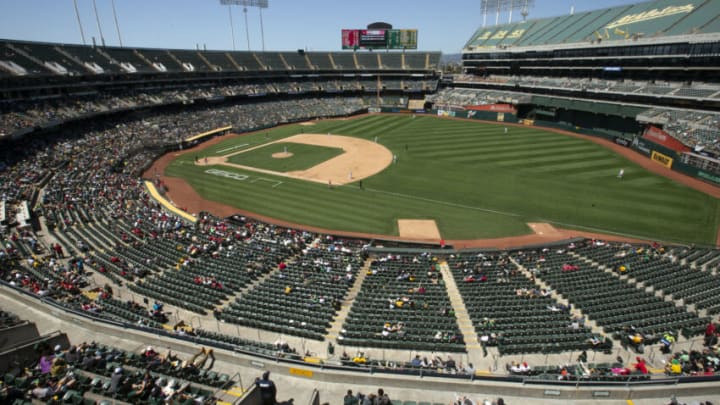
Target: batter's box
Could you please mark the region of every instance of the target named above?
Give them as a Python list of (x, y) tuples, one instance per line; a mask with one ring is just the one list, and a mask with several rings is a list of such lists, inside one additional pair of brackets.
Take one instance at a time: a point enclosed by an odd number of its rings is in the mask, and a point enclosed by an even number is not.
[(255, 183), (259, 181), (267, 182), (269, 183), (273, 183), (272, 188), (275, 188), (283, 183), (282, 181), (274, 180), (273, 179), (261, 178), (260, 179), (259, 177), (252, 180), (251, 179), (251, 183)]

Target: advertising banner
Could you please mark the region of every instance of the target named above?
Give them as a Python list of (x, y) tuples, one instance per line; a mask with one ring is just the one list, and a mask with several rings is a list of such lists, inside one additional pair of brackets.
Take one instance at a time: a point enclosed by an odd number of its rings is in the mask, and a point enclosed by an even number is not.
[(630, 147), (632, 143), (632, 141), (622, 137), (614, 137), (613, 142), (621, 146)]
[(700, 178), (711, 181), (712, 182), (718, 184), (720, 184), (720, 176), (719, 176), (705, 172), (706, 171), (699, 170), (697, 176)]
[(511, 113), (516, 114), (516, 109), (510, 104), (488, 104), (486, 105), (473, 105), (463, 107), (467, 110), (482, 111), (491, 111), (498, 112)]
[(652, 151), (651, 156), (651, 160), (652, 160), (668, 168), (672, 168), (673, 160), (673, 158), (656, 151)]
[(663, 130), (651, 125), (646, 128), (643, 138), (677, 152), (683, 152), (690, 151), (690, 148), (686, 146), (681, 142), (674, 138), (669, 134)]

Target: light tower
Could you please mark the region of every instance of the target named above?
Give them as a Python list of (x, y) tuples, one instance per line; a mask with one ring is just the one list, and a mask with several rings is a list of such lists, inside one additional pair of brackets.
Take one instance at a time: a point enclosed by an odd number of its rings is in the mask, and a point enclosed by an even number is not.
[(262, 9), (268, 8), (269, 4), (269, 0), (220, 0), (220, 5), (228, 5), (233, 46), (233, 50), (235, 50), (235, 44), (234, 29), (232, 17), (231, 6), (236, 5), (243, 6), (243, 10), (245, 19), (246, 36), (248, 52), (250, 50), (249, 31), (247, 12), (248, 7), (257, 7), (260, 11), (260, 22), (262, 42), (262, 49), (265, 50), (264, 35), (262, 16)]
[(494, 12), (496, 15), (495, 25), (498, 25), (500, 21), (500, 14), (504, 12), (508, 12), (508, 24), (512, 22), (513, 11), (520, 11), (523, 18), (526, 18), (529, 13), (530, 8), (534, 6), (536, 0), (481, 0), (481, 11), (483, 19), (483, 27), (486, 26), (487, 15)]

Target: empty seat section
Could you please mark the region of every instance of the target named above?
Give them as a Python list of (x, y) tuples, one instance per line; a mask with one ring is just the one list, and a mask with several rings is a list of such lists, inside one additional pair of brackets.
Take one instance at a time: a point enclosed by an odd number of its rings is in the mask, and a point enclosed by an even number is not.
[(305, 53), (293, 52), (283, 52), (282, 55), (285, 61), (289, 66), (293, 70), (310, 70), (313, 68), (307, 64), (308, 62), (305, 56)]
[(140, 72), (151, 73), (158, 71), (150, 65), (134, 52), (137, 50), (126, 48), (121, 48), (108, 47), (100, 49), (115, 61), (124, 73), (126, 70), (121, 67), (124, 64), (130, 64), (136, 71)]
[(440, 351), (465, 351), (464, 339), (459, 327), (451, 304), (440, 275), (437, 259), (429, 255), (407, 255), (389, 255), (373, 260), (344, 325), (338, 341), (344, 345), (398, 349)]
[(331, 61), (330, 57), (330, 53), (326, 52), (306, 52), (306, 54), (310, 60), (314, 68), (320, 70), (333, 70), (334, 68)]
[(261, 66), (255, 58), (254, 53), (250, 52), (229, 52), (230, 57), (239, 65), (244, 68), (244, 70), (252, 71), (256, 71), (263, 70)]
[(368, 52), (369, 53), (362, 52), (364, 53), (356, 53), (359, 68), (365, 70), (376, 70), (380, 68), (378, 62), (378, 57), (376, 53)]
[(227, 52), (221, 51), (203, 51), (204, 56), (213, 66), (216, 71), (232, 72), (236, 71), (241, 70), (236, 67), (229, 58)]
[(158, 67), (164, 67), (167, 72), (180, 72), (184, 71), (183, 67), (174, 59), (170, 55), (167, 50), (157, 49), (143, 49), (139, 52), (153, 64), (158, 64)]
[(212, 71), (212, 69), (200, 55), (200, 51), (186, 50), (171, 50), (170, 52), (183, 64), (190, 64), (194, 71)]
[[(592, 348), (591, 340), (594, 336), (590, 329), (582, 325), (581, 320), (573, 320), (568, 308), (563, 308), (550, 296), (550, 292), (543, 290), (531, 280), (511, 262), (509, 256), (502, 254), (465, 254), (454, 257), (448, 263), (474, 327), (482, 342), (489, 345), (497, 345), (501, 355), (533, 352), (554, 353), (571, 350), (584, 350)], [(577, 327), (572, 327), (573, 322), (577, 322)]]
[(286, 71), (287, 69), (286, 65), (283, 62), (278, 52), (255, 52), (256, 57), (260, 60), (267, 70), (276, 71)]
[(337, 69), (344, 70), (356, 70), (357, 68), (353, 57), (354, 53), (350, 52), (337, 52), (332, 54), (335, 64)]
[(381, 60), (382, 68), (387, 69), (403, 69), (404, 67), (402, 62), (403, 54), (396, 52), (388, 52), (384, 53), (379, 53)]

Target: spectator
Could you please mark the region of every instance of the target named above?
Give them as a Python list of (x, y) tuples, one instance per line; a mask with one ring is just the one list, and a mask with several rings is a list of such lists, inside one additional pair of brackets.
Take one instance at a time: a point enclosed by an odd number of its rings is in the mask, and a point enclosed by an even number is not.
[(705, 336), (704, 341), (705, 346), (711, 346), (716, 343), (717, 338), (715, 337), (716, 327), (715, 325), (711, 320), (706, 327), (704, 335)]
[(357, 397), (354, 396), (352, 390), (348, 390), (347, 393), (344, 398), (344, 405), (358, 405), (358, 401)]
[(53, 388), (43, 379), (39, 379), (36, 386), (31, 390), (32, 397), (41, 400), (46, 400), (50, 398), (54, 393)]
[(111, 376), (110, 385), (108, 392), (113, 393), (113, 394), (118, 392), (122, 385), (123, 379), (123, 370), (121, 367), (117, 367)]
[(42, 374), (46, 374), (50, 373), (53, 364), (54, 356), (53, 354), (45, 354), (43, 355), (42, 355), (39, 361), (38, 366), (39, 369)]
[(387, 393), (385, 393), (383, 389), (379, 387), (377, 396), (376, 405), (392, 405), (392, 402), (389, 397)]
[(276, 405), (276, 399), (277, 389), (273, 381), (269, 379), (270, 375), (269, 371), (263, 372), (262, 378), (257, 380), (256, 383), (260, 391), (260, 395), (263, 405)]
[(636, 371), (643, 375), (648, 374), (648, 369), (644, 359), (643, 360), (640, 356), (636, 357), (636, 363), (634, 367)]

